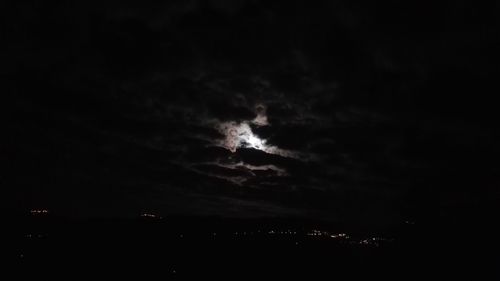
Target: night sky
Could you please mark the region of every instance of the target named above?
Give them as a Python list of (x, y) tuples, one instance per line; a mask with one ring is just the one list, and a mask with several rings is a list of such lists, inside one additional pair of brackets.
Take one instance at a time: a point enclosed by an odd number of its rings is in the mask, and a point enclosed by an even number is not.
[(142, 211), (167, 215), (235, 217), (239, 218), (286, 217), (375, 224), (430, 220), (473, 221), (492, 218), (499, 209), (499, 145), (497, 89), (494, 54), (496, 4), (479, 1), (424, 2), (420, 1), (331, 1), (188, 0), (182, 1), (62, 1), (25, 4), (15, 0), (0, 3), (2, 18), (0, 56), (0, 109), (2, 116), (0, 194), (2, 209), (16, 214), (42, 207), (57, 215), (71, 217), (137, 217)]

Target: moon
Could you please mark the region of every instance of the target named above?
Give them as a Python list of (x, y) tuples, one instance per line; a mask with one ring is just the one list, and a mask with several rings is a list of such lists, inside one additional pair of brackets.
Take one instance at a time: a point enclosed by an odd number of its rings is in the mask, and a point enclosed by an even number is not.
[(243, 139), (250, 147), (257, 149), (263, 149), (264, 145), (264, 141), (253, 135), (251, 135), (247, 137), (249, 138)]
[(233, 152), (235, 152), (237, 148), (243, 147), (246, 148), (252, 148), (264, 151), (268, 150), (267, 149), (266, 142), (262, 139), (255, 135), (252, 131), (248, 123), (226, 122), (219, 124), (218, 129), (226, 138), (220, 144)]

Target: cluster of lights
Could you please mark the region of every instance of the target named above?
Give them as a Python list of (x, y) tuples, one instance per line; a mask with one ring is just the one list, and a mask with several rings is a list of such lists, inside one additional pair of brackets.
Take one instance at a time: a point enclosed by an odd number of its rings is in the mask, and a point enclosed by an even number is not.
[(337, 234), (334, 234), (330, 235), (330, 238), (337, 239), (350, 239), (350, 236), (345, 233), (341, 233)]
[[(307, 236), (320, 237), (322, 237), (334, 239), (342, 239), (347, 240), (351, 238), (348, 234), (344, 233), (331, 233), (327, 231), (313, 230), (311, 231), (306, 233)], [(266, 232), (262, 232), (265, 234), (272, 235), (298, 235), (297, 231), (288, 229), (289, 230), (270, 230)], [(245, 231), (241, 232), (234, 232), (233, 234), (237, 236), (253, 235), (256, 233), (254, 232), (248, 232)], [(260, 229), (257, 233), (261, 233)]]
[(50, 212), (46, 209), (34, 209), (30, 210), (30, 213), (33, 215), (45, 215), (49, 213)]
[(247, 231), (243, 232), (235, 232), (234, 235), (239, 236), (253, 235), (255, 233), (251, 232), (246, 232)]
[(295, 231), (289, 230), (283, 231), (279, 231), (272, 230), (268, 231), (268, 234), (275, 235), (295, 235), (298, 233)]
[(278, 230), (270, 230), (266, 232), (262, 232), (259, 230), (255, 232), (245, 232), (247, 231), (239, 232), (234, 232), (233, 234), (237, 236), (244, 235), (242, 236), (248, 235), (252, 235), (264, 233), (264, 234), (273, 235), (297, 235), (297, 232), (292, 230), (286, 230), (282, 231)]
[(38, 234), (26, 234), (24, 237), (28, 239), (44, 238), (45, 236), (46, 235)]
[(143, 213), (139, 216), (146, 218), (157, 218), (161, 219), (163, 217), (154, 214), (148, 213)]
[(378, 237), (371, 237), (373, 238), (366, 239), (359, 241), (359, 244), (364, 245), (374, 246), (376, 247), (380, 246), (380, 243), (387, 242), (391, 242), (392, 240), (393, 239), (389, 239)]
[(339, 233), (333, 234), (327, 231), (313, 230), (312, 231), (307, 233), (306, 235), (308, 236), (319, 237), (323, 237), (335, 239), (346, 239), (344, 240), (350, 239), (350, 236), (348, 234), (344, 233)]
[[(334, 239), (346, 243), (354, 245), (358, 245), (371, 246), (379, 247), (382, 243), (389, 242), (393, 242), (393, 239), (378, 237), (364, 238), (360, 240), (356, 239), (352, 239), (351, 236), (345, 233), (331, 233), (327, 231), (313, 230), (312, 231), (305, 233), (305, 235), (317, 238), (321, 238)], [(235, 236), (249, 236), (262, 234), (266, 235), (298, 235), (297, 231), (291, 230), (277, 230), (261, 231), (260, 230), (253, 232), (241, 231), (231, 233)], [(211, 236), (215, 238), (217, 235), (217, 233), (212, 231)], [(178, 238), (184, 238), (184, 234), (180, 234)], [(298, 245), (299, 243), (295, 241), (295, 245)]]
[(330, 234), (328, 232), (324, 231), (316, 230), (312, 230), (312, 231), (307, 233), (308, 236), (330, 236)]
[(307, 233), (308, 236), (319, 237), (323, 237), (340, 240), (348, 240), (349, 245), (350, 244), (354, 244), (379, 247), (381, 243), (387, 242), (391, 242), (394, 240), (380, 237), (374, 237), (358, 240), (351, 240), (351, 238), (348, 234), (344, 233), (332, 234), (328, 233), (330, 232), (317, 230), (312, 230), (312, 231)]

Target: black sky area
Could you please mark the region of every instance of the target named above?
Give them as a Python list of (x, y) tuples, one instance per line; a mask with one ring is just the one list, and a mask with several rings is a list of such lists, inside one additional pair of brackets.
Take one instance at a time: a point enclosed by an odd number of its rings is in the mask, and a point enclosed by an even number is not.
[[(183, 1), (11, 1), (1, 2), (0, 105), (2, 116), (0, 195), (2, 208), (11, 214), (43, 207), (58, 215), (72, 217), (135, 217), (144, 211), (163, 215), (212, 216), (245, 218), (285, 217), (379, 224), (432, 220), (465, 222), (492, 219), (499, 210), (499, 145), (497, 88), (495, 36), (496, 3), (480, 1), (330, 1), (189, 0)], [(269, 149), (259, 149), (243, 141), (233, 150), (225, 144), (230, 132), (220, 128), (225, 124), (248, 130)], [(265, 123), (254, 121), (265, 117)]]

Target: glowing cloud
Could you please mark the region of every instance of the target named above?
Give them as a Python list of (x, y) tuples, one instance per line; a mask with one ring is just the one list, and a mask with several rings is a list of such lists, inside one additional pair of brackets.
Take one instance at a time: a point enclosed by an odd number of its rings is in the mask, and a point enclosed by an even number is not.
[(257, 114), (256, 118), (253, 120), (252, 121), (253, 124), (259, 126), (265, 126), (269, 125), (266, 113), (266, 108), (264, 105), (260, 104), (258, 104), (255, 108), (255, 110)]
[(215, 144), (226, 148), (232, 152), (236, 152), (237, 148), (251, 148), (263, 151), (270, 154), (280, 155), (280, 156), (305, 160), (312, 158), (306, 155), (303, 155), (297, 152), (283, 149), (267, 144), (266, 140), (259, 137), (253, 133), (250, 124), (257, 126), (270, 126), (267, 118), (265, 105), (261, 104), (255, 105), (256, 118), (250, 121), (237, 122), (233, 121), (227, 122), (215, 122), (215, 128), (226, 137)]
[(275, 146), (269, 145), (266, 142), (266, 140), (260, 138), (253, 133), (251, 128), (247, 122), (238, 123), (233, 121), (231, 122), (225, 122), (219, 123), (216, 127), (217, 130), (223, 134), (226, 137), (217, 144), (228, 149), (233, 152), (236, 152), (237, 149), (241, 147), (244, 148), (252, 148), (257, 149), (263, 151), (267, 153), (274, 154), (286, 157), (295, 158), (299, 158), (298, 154), (292, 151), (281, 149)]
[(261, 139), (254, 135), (248, 123), (224, 122), (219, 124), (217, 128), (221, 133), (225, 135), (225, 139), (222, 141), (221, 145), (234, 152), (240, 147), (249, 147), (265, 151), (267, 146), (266, 147), (265, 140)]

